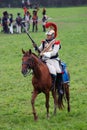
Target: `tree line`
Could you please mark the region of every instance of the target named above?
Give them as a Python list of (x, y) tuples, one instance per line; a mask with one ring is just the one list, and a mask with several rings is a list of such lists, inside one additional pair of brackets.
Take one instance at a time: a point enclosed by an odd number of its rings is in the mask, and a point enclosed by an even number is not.
[[(31, 5), (34, 6), (32, 5), (37, 4), (41, 7), (59, 7), (72, 6), (76, 6), (87, 5), (87, 0), (30, 0)], [(12, 7), (21, 7), (22, 0), (0, 0), (0, 7), (9, 7), (7, 6)]]

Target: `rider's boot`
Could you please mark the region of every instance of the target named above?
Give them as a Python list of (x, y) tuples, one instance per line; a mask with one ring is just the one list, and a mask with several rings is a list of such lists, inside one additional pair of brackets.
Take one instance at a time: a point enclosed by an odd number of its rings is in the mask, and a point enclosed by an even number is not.
[(64, 91), (63, 93), (62, 83), (63, 81), (62, 78), (62, 74), (60, 73), (57, 74), (57, 79), (58, 89), (58, 93), (62, 95), (63, 95)]
[(51, 89), (55, 88), (56, 76), (57, 75), (51, 74), (52, 81), (52, 85)]

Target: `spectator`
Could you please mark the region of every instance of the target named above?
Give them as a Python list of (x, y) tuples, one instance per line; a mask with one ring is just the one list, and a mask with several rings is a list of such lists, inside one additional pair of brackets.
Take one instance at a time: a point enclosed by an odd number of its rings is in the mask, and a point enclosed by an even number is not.
[(22, 0), (22, 9), (24, 7), (25, 3), (25, 2), (26, 1)]
[(47, 16), (45, 15), (44, 14), (42, 20), (43, 32), (46, 32), (46, 28), (45, 25), (47, 22)]
[(46, 15), (46, 10), (47, 9), (43, 8), (42, 15)]
[(8, 12), (6, 11), (3, 12), (2, 24), (4, 33), (9, 33), (9, 28), (8, 27), (9, 23)]
[(13, 14), (10, 14), (9, 22), (10, 20), (9, 26), (9, 30), (12, 35), (13, 33)]
[(24, 12), (24, 16), (26, 14), (28, 9), (27, 8), (25, 5), (23, 8)]
[(21, 25), (22, 19), (20, 15), (20, 13), (17, 14), (16, 23), (17, 33), (21, 33)]
[(25, 25), (26, 31), (29, 31), (30, 26), (30, 22), (31, 16), (29, 11), (27, 11), (27, 13), (25, 15)]
[(37, 11), (35, 9), (33, 12), (32, 22), (33, 20), (32, 27), (32, 32), (34, 32), (34, 29), (37, 33), (38, 29), (38, 20)]
[(30, 7), (30, 0), (27, 0), (27, 7)]

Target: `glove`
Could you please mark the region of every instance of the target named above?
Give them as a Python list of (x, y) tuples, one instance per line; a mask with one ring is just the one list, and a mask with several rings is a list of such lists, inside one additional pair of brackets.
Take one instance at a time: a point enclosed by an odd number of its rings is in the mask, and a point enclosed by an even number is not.
[(34, 46), (35, 50), (38, 50), (38, 48), (36, 44), (34, 42), (33, 44), (33, 48)]
[(40, 53), (41, 58), (43, 55), (43, 53)]

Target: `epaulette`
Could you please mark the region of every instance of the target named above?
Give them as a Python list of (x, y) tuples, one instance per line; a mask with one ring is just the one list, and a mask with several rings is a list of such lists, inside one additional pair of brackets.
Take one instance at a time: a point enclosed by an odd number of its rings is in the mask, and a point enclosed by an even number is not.
[(59, 43), (60, 45), (60, 40), (57, 40), (54, 44), (58, 45)]

